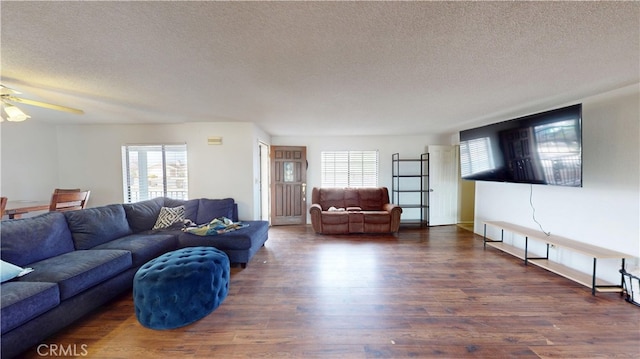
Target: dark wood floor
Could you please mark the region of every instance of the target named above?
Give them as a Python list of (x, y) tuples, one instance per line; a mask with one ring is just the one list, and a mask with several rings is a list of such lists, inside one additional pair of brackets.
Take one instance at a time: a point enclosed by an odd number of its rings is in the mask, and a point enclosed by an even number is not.
[[(398, 235), (319, 236), (303, 225), (270, 228), (270, 239), (245, 269), (233, 268), (229, 295), (219, 308), (207, 317), (189, 326), (169, 331), (158, 331), (144, 328), (136, 321), (130, 292), (45, 342), (86, 351), (87, 357), (100, 358), (464, 358), (638, 358), (640, 354), (640, 309), (624, 301), (618, 294), (608, 293), (592, 296), (589, 289), (533, 266), (524, 266), (521, 261), (493, 249), (483, 250), (481, 239), (466, 230), (451, 226), (426, 229), (402, 228)], [(40, 358), (34, 347), (25, 357)]]

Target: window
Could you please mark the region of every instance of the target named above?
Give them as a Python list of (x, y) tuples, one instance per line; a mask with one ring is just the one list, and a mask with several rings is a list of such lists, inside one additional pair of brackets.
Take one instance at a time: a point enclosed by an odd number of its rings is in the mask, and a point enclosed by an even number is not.
[[(460, 142), (461, 175), (465, 176), (495, 169), (496, 167), (494, 163), (491, 145), (491, 141), (489, 137), (484, 137)], [(471, 157), (476, 160), (472, 162)]]
[(378, 151), (323, 151), (321, 154), (321, 187), (378, 187)]
[(579, 186), (581, 181), (581, 148), (579, 139), (576, 130), (579, 126), (576, 120), (566, 120), (544, 125), (535, 126), (534, 129), (537, 150), (544, 173), (546, 182), (550, 184), (575, 186)]
[(126, 145), (122, 147), (124, 199), (125, 203), (131, 203), (158, 197), (168, 197), (176, 199), (188, 199), (187, 151), (185, 143), (177, 145)]

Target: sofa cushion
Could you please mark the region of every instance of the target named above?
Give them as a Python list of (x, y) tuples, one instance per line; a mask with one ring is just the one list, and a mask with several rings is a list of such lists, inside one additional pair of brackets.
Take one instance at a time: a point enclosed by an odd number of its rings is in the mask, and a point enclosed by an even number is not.
[(344, 189), (332, 188), (320, 188), (319, 191), (319, 202), (318, 202), (321, 206), (323, 211), (327, 210), (331, 207), (342, 208), (346, 208), (344, 197)]
[(153, 199), (132, 203), (123, 204), (127, 220), (132, 231), (135, 233), (151, 229), (154, 225), (161, 210), (164, 205), (164, 198), (158, 197)]
[(253, 239), (263, 237), (268, 229), (268, 225), (266, 221), (245, 221), (241, 223), (248, 225), (246, 227), (238, 229), (234, 231), (216, 235), (208, 236), (201, 236), (187, 233), (183, 233), (178, 237), (179, 247), (208, 246), (214, 247), (223, 250), (246, 250), (252, 247)]
[(349, 212), (343, 211), (326, 211), (322, 213), (322, 223), (326, 225), (339, 224), (345, 224), (349, 222)]
[(202, 224), (207, 223), (216, 218), (225, 217), (233, 220), (234, 203), (234, 199), (230, 198), (226, 198), (224, 199), (200, 199), (197, 213), (196, 224)]
[(182, 200), (165, 197), (158, 197), (153, 199), (133, 203), (123, 204), (128, 222), (131, 229), (134, 233), (151, 230), (155, 224), (160, 213), (162, 207), (168, 207), (172, 208), (180, 206), (184, 206), (185, 210), (185, 217), (195, 222), (199, 204), (199, 199), (191, 200)]
[(384, 204), (389, 202), (388, 198), (384, 198), (384, 191), (379, 188), (362, 188), (358, 190), (359, 198), (359, 205), (363, 211), (370, 211), (381, 210)]
[(199, 199), (187, 200), (182, 200), (165, 197), (164, 200), (164, 207), (176, 207), (181, 205), (185, 207), (185, 218), (191, 220), (195, 222), (197, 217), (198, 209), (200, 201)]
[(229, 249), (248, 250), (251, 246), (251, 238), (248, 234), (240, 232), (243, 230), (239, 230), (237, 231), (231, 232), (213, 236), (201, 236), (193, 234), (184, 233), (179, 236), (179, 247), (188, 247), (203, 246), (214, 247), (222, 250)]
[(2, 283), (0, 290), (1, 295), (0, 304), (0, 315), (1, 333), (3, 334), (17, 327), (55, 307), (60, 303), (60, 296), (58, 287), (55, 283), (39, 282), (13, 282)]
[(364, 216), (364, 232), (368, 233), (372, 233), (389, 232), (391, 229), (391, 217), (388, 212), (384, 211), (369, 211), (367, 212), (363, 212)]
[(244, 224), (248, 224), (248, 226), (239, 230), (215, 236), (199, 236), (186, 233), (181, 234), (179, 238), (179, 247), (211, 246), (224, 251), (229, 257), (231, 263), (241, 263), (246, 264), (251, 258), (264, 244), (268, 238), (268, 233), (269, 225), (267, 221), (243, 221)]
[(360, 188), (346, 188), (343, 190), (344, 200), (344, 204), (345, 208), (352, 207), (362, 207), (360, 203), (360, 192), (364, 189)]
[(75, 250), (71, 233), (65, 220), (65, 216), (60, 212), (50, 212), (34, 217), (2, 221), (0, 228), (1, 241), (0, 242), (0, 251), (2, 259), (15, 265), (23, 267), (35, 262)]
[(30, 264), (35, 271), (28, 275), (17, 279), (21, 282), (49, 282), (58, 284), (60, 292), (60, 301), (65, 300), (130, 268), (132, 264), (131, 252), (124, 250), (78, 250)]
[(345, 233), (349, 233), (349, 212), (345, 211), (324, 211), (321, 213), (322, 233), (332, 234)]
[(388, 212), (384, 211), (365, 211), (367, 212), (362, 212), (364, 216), (364, 220), (365, 224), (389, 224), (391, 221), (391, 217)]
[(66, 218), (70, 228), (76, 249), (89, 249), (93, 247), (132, 233), (132, 231), (127, 220), (124, 208), (121, 204), (114, 204), (105, 206), (75, 211), (63, 212)]
[(349, 232), (352, 233), (360, 233), (364, 232), (364, 213), (362, 212), (348, 212), (349, 222)]
[(93, 250), (110, 249), (118, 249), (130, 251), (132, 256), (132, 267), (138, 267), (150, 260), (157, 257), (162, 254), (177, 249), (177, 234), (149, 233), (136, 233), (103, 244), (92, 248)]

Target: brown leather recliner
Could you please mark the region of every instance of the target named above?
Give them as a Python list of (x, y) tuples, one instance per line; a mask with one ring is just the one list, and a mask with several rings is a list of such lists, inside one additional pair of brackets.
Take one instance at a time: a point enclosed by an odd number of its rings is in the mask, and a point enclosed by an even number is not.
[(397, 205), (389, 203), (389, 196), (387, 187), (377, 188), (313, 188), (310, 211), (312, 225), (315, 232), (325, 234), (372, 233), (393, 233), (399, 230), (402, 208)]

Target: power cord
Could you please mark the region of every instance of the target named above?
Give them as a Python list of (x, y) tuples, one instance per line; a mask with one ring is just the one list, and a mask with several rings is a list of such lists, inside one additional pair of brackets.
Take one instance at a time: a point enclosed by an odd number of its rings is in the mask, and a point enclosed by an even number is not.
[(530, 205), (532, 209), (532, 217), (534, 222), (538, 225), (540, 229), (546, 236), (550, 236), (552, 234), (551, 233), (544, 230), (542, 226), (538, 221), (535, 216), (535, 207), (534, 207), (532, 198), (533, 196), (533, 184), (530, 184), (530, 197), (529, 199)]

